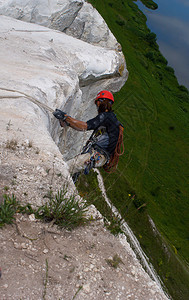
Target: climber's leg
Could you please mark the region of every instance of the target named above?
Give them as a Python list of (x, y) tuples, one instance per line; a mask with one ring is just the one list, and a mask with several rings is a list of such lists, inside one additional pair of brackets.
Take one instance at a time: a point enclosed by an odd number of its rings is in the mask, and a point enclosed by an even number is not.
[(93, 167), (100, 167), (104, 165), (106, 163), (107, 159), (103, 154), (92, 148), (90, 152), (83, 154), (78, 155), (72, 159), (70, 159), (67, 163), (69, 170), (69, 171), (75, 184), (81, 172), (84, 171), (84, 175), (88, 175), (90, 171)]
[(81, 172), (85, 167), (85, 163), (90, 160), (91, 154), (89, 153), (84, 153), (86, 154), (82, 154), (78, 155), (71, 159), (67, 161), (67, 166), (68, 164), (70, 174), (75, 174), (73, 173)]

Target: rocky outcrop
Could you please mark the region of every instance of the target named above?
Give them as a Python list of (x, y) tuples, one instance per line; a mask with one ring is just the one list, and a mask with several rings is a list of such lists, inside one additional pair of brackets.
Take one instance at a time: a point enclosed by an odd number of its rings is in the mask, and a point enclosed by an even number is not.
[[(39, 188), (41, 184), (38, 174), (37, 166), (45, 177), (46, 170), (57, 168), (56, 173), (62, 173), (65, 181), (70, 178), (62, 158), (63, 153), (64, 160), (78, 153), (87, 138), (87, 134), (79, 133), (69, 129), (65, 138), (65, 131), (61, 129), (57, 120), (53, 117), (52, 112), (56, 107), (79, 119), (86, 120), (97, 114), (93, 99), (99, 91), (106, 88), (114, 92), (119, 90), (127, 78), (127, 71), (124, 57), (122, 53), (107, 48), (96, 46), (73, 37), (62, 32), (29, 22), (37, 22), (47, 26), (53, 25), (55, 29), (61, 29), (56, 26), (64, 23), (67, 30), (81, 8), (86, 4), (82, 1), (57, 1), (51, 2), (41, 1), (27, 1), (27, 6), (21, 1), (0, 1), (0, 12), (12, 16), (10, 17), (0, 15), (0, 30), (1, 38), (0, 51), (1, 61), (0, 86), (1, 118), (0, 122), (2, 154), (7, 161), (12, 160), (11, 173), (9, 167), (5, 167), (6, 163), (2, 159), (5, 168), (3, 173), (19, 177), (17, 189), (21, 198), (28, 184), (32, 184), (32, 180), (37, 182), (34, 188), (32, 202), (40, 203), (43, 187)], [(22, 159), (24, 149), (31, 152), (32, 160)], [(30, 172), (30, 183), (26, 181)], [(49, 187), (49, 184), (44, 180), (45, 184)], [(71, 17), (68, 12), (68, 6), (70, 11)], [(25, 21), (16, 20), (15, 18), (24, 20)], [(12, 159), (16, 155), (16, 160)], [(27, 168), (23, 166), (29, 164)]]
[[(101, 17), (89, 4), (82, 1), (46, 1), (42, 0), (28, 1), (0, 1), (0, 61), (1, 65), (0, 80), (0, 101), (1, 105), (0, 116), (0, 203), (3, 192), (14, 193), (19, 201), (30, 203), (34, 206), (40, 205), (49, 190), (57, 191), (65, 184), (68, 191), (78, 196), (62, 156), (66, 159), (76, 154), (87, 139), (87, 135), (83, 133), (75, 134), (73, 130), (68, 130), (67, 141), (65, 146), (65, 131), (61, 131), (58, 122), (51, 113), (55, 108), (59, 108), (71, 115), (82, 120), (90, 119), (96, 112), (93, 99), (100, 90), (105, 89), (115, 92), (119, 90), (126, 81), (128, 74), (124, 57), (116, 40)], [(166, 299), (161, 289), (145, 273), (125, 239), (121, 241), (114, 237), (104, 229), (102, 220), (69, 233), (39, 222), (30, 216), (26, 217), (18, 215), (15, 221), (15, 226), (5, 228), (1, 237), (3, 259), (1, 263), (2, 275), (0, 282), (3, 299), (15, 299), (26, 298), (37, 299), (41, 297), (50, 299), (61, 298), (69, 299), (77, 295), (78, 299), (114, 299), (118, 297), (122, 299), (139, 297), (143, 299)], [(93, 215), (94, 220), (100, 216), (93, 206), (88, 213)], [(119, 257), (119, 268), (114, 270), (114, 259)], [(18, 278), (15, 282), (15, 273)], [(46, 271), (44, 264), (46, 260)]]
[[(0, 17), (1, 27), (1, 45), (0, 49), (2, 58), (1, 65), (1, 102), (3, 109), (11, 103), (12, 110), (16, 110), (20, 120), (27, 113), (29, 119), (30, 112), (32, 111), (32, 120), (37, 119), (36, 125), (38, 129), (46, 128), (48, 137), (53, 136), (56, 143), (62, 143), (61, 136), (57, 133), (60, 129), (57, 122), (52, 117), (48, 111), (31, 101), (32, 97), (41, 103), (46, 105), (52, 109), (61, 108), (69, 114), (76, 117), (84, 119), (92, 117), (96, 113), (93, 100), (98, 91), (104, 88), (108, 88), (114, 91), (118, 90), (122, 86), (126, 79), (126, 71), (124, 58), (122, 54), (115, 51), (95, 46), (79, 40), (65, 34), (35, 24), (27, 23), (3, 16)], [(35, 130), (29, 126), (23, 130), (27, 139), (35, 139), (40, 148), (51, 149), (48, 144), (44, 139), (45, 135), (37, 138)], [(78, 139), (73, 143), (73, 136), (69, 148), (72, 144), (74, 149), (65, 155), (74, 155), (77, 149), (81, 147), (81, 137), (77, 134)], [(11, 100), (16, 91), (17, 100)], [(6, 100), (2, 98), (2, 93), (6, 93)], [(11, 109), (9, 109), (9, 114), (8, 118), (13, 119), (10, 115)], [(34, 110), (37, 106), (37, 112), (35, 116)], [(26, 127), (26, 123), (21, 125)], [(4, 50), (4, 49), (6, 49), (6, 56)]]
[[(101, 16), (90, 4), (82, 0), (36, 1), (30, 0), (26, 2), (23, 0), (8, 0), (6, 1), (0, 1), (0, 14), (8, 16), (15, 19), (22, 20), (24, 23), (13, 21), (2, 16), (2, 32), (9, 31), (4, 36), (5, 44), (1, 47), (10, 47), (10, 51), (8, 55), (12, 56), (11, 60), (7, 57), (8, 61), (14, 61), (10, 78), (13, 82), (16, 79), (17, 90), (22, 90), (23, 94), (27, 85), (27, 91), (31, 89), (30, 96), (34, 95), (34, 88), (38, 101), (45, 103), (53, 108), (57, 107), (62, 109), (73, 116), (84, 120), (88, 119), (96, 114), (96, 110), (93, 104), (93, 100), (96, 94), (102, 89), (106, 88), (114, 92), (118, 91), (125, 82), (128, 75), (124, 57), (119, 45)], [(65, 160), (77, 154), (88, 135), (79, 134), (73, 131), (68, 131), (67, 146), (69, 151), (62, 151), (61, 145), (65, 143), (65, 136), (57, 133), (57, 123), (51, 123), (48, 116), (48, 127), (51, 135), (60, 148)], [(38, 74), (35, 78), (35, 83), (29, 84), (27, 75), (24, 80), (20, 81), (18, 76), (15, 76), (14, 68), (18, 68), (16, 61), (20, 61), (20, 71), (21, 69), (21, 60), (23, 71), (33, 73), (34, 67), (27, 68), (29, 63), (34, 66)], [(37, 27), (37, 25), (31, 25), (24, 22), (34, 23), (41, 25), (43, 27)], [(11, 54), (11, 47), (15, 47), (14, 55)], [(39, 85), (38, 78), (43, 81), (43, 86)], [(4, 65), (8, 72), (8, 67), (9, 63)], [(57, 32), (46, 28), (48, 27), (57, 30)], [(69, 38), (68, 34), (76, 38)], [(21, 82), (26, 87), (21, 87)], [(86, 42), (78, 41), (80, 39)], [(99, 46), (95, 47), (90, 44)], [(9, 24), (6, 28), (6, 23)]]
[(42, 1), (34, 0), (30, 0), (26, 2), (25, 0), (5, 0), (0, 2), (0, 14), (8, 16), (27, 22), (35, 23), (47, 27), (61, 31), (80, 39), (92, 44), (113, 49), (121, 50), (121, 47), (109, 29), (107, 25), (99, 13), (88, 3), (83, 0), (40, 0)]

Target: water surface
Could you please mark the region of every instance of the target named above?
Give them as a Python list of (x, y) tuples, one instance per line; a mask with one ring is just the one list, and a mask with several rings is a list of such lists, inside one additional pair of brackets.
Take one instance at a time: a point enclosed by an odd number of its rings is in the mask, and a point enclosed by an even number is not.
[(158, 0), (154, 1), (158, 4), (158, 10), (150, 10), (145, 7), (140, 1), (137, 1), (137, 5), (143, 12), (147, 17), (147, 24), (152, 32), (156, 33), (157, 37), (157, 42), (159, 46), (161, 52), (165, 57), (168, 61), (169, 65), (174, 68), (179, 83), (185, 85), (189, 90), (189, 24), (189, 0)]

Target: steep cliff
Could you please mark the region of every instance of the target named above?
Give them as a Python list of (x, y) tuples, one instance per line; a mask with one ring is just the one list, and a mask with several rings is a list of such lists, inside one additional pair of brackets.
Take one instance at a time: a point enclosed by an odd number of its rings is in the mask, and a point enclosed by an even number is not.
[[(21, 81), (29, 89), (36, 90), (38, 100), (48, 105), (53, 109), (57, 107), (61, 108), (73, 116), (85, 120), (95, 115), (96, 111), (93, 104), (93, 100), (98, 91), (106, 88), (114, 92), (118, 91), (125, 82), (128, 75), (124, 57), (119, 45), (102, 18), (96, 10), (89, 4), (82, 1), (28, 1), (26, 5), (24, 1), (2, 1), (0, 4), (0, 13), (27, 22), (35, 23), (58, 30), (58, 31), (51, 30), (25, 23), (17, 22), (10, 19), (3, 18), (1, 22), (2, 26), (2, 33), (6, 31), (10, 38), (8, 42), (6, 33), (4, 36), (5, 43), (1, 50), (10, 47), (10, 51), (7, 55), (7, 60), (11, 62), (22, 60), (22, 67), (26, 71), (20, 70), (25, 78), (25, 83)], [(86, 141), (86, 136), (81, 139), (81, 134), (71, 131), (68, 132), (67, 145), (69, 152), (64, 151), (64, 157), (67, 158), (76, 154), (80, 150), (82, 145)], [(53, 125), (49, 122), (50, 133), (58, 145), (64, 144), (63, 138), (57, 134), (58, 127), (57, 122)], [(24, 92), (26, 87), (22, 87), (19, 78), (14, 71), (13, 63), (11, 66), (12, 70), (10, 79), (16, 82), (17, 90)], [(8, 65), (6, 60), (4, 72), (9, 72)], [(75, 39), (63, 33), (58, 32), (61, 31), (74, 35)], [(11, 47), (15, 47), (14, 56), (11, 52)], [(30, 76), (25, 77), (24, 72), (29, 72)], [(33, 67), (28, 68), (28, 65), (35, 66), (35, 72)], [(91, 44), (99, 46), (94, 48)], [(15, 62), (14, 65), (17, 69), (17, 63)], [(40, 86), (37, 78), (40, 78)], [(18, 43), (22, 47), (19, 49)], [(83, 40), (86, 42), (79, 41), (79, 39)], [(31, 91), (30, 96), (34, 95)], [(10, 60), (8, 54), (12, 57)], [(35, 83), (32, 81), (35, 77)]]
[(107, 25), (97, 10), (94, 9), (91, 4), (88, 3), (83, 0), (72, 0), (50, 1), (44, 0), (39, 1), (35, 0), (35, 1), (30, 0), (26, 2), (22, 0), (21, 1), (9, 0), (4, 1), (0, 1), (0, 14), (8, 16), (27, 22), (35, 23), (37, 24), (64, 32), (77, 38), (92, 44), (112, 49), (116, 49), (120, 50), (120, 46), (115, 38), (109, 29)]
[[(34, 205), (40, 205), (48, 190), (59, 190), (65, 182), (71, 192), (75, 190), (62, 157), (62, 153), (65, 159), (76, 154), (87, 138), (86, 134), (76, 134), (72, 131), (68, 132), (66, 145), (64, 145), (64, 133), (61, 133), (57, 122), (52, 115), (52, 110), (58, 107), (75, 117), (84, 120), (88, 119), (95, 115), (94, 98), (99, 90), (106, 89), (116, 92), (122, 87), (128, 76), (124, 57), (117, 42), (98, 13), (88, 4), (83, 1), (27, 1), (27, 5), (22, 1), (0, 1), (0, 37), (1, 41), (0, 48), (1, 67), (0, 80), (0, 93), (1, 109), (0, 113), (1, 181), (1, 197), (3, 192), (14, 193), (21, 202), (28, 202)], [(78, 295), (78, 299), (123, 299), (133, 297), (143, 299), (150, 299), (154, 296), (158, 299), (167, 299), (160, 288), (150, 278), (144, 271), (126, 241), (122, 243), (104, 230), (102, 222), (98, 222), (93, 226), (80, 229), (69, 234), (56, 230), (52, 232), (49, 225), (42, 225), (34, 219), (17, 216), (15, 226), (11, 228), (7, 227), (1, 238), (3, 258), (1, 267), (3, 276), (0, 283), (3, 289), (2, 299), (28, 299), (39, 299), (41, 294), (50, 299), (60, 298), (69, 299), (79, 292), (81, 286), (84, 290)], [(119, 264), (123, 266), (118, 271), (108, 264), (114, 263), (115, 257), (119, 257)], [(41, 283), (44, 269), (43, 263), (46, 259), (46, 284)], [(15, 266), (19, 267), (19, 275), (17, 275), (17, 285), (14, 281)], [(62, 257), (65, 261), (73, 260), (66, 266), (61, 264)], [(48, 275), (48, 263), (51, 259), (51, 273)], [(94, 210), (89, 212), (96, 218), (98, 212)], [(56, 235), (51, 241), (50, 234)], [(87, 252), (94, 248), (94, 253)], [(37, 263), (30, 265), (30, 260)], [(47, 234), (49, 243), (45, 241)], [(40, 237), (43, 231), (44, 239)], [(21, 277), (25, 273), (25, 280)], [(114, 280), (110, 280), (110, 273)], [(101, 283), (105, 277), (105, 284)], [(60, 239), (55, 241), (58, 235)], [(113, 256), (118, 252), (119, 256)], [(40, 292), (44, 289), (45, 293)], [(60, 271), (61, 275), (57, 276)]]

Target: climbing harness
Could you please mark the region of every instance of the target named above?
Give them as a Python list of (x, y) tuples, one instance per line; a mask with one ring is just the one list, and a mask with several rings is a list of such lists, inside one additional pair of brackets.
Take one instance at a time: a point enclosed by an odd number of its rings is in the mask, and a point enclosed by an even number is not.
[(86, 166), (84, 170), (84, 174), (87, 175), (88, 175), (91, 169), (95, 167), (96, 160), (97, 162), (100, 158), (100, 157), (97, 152), (95, 154), (91, 156), (89, 161), (86, 162)]
[(84, 170), (84, 174), (87, 175), (88, 175), (90, 170), (93, 168), (98, 167), (99, 164), (101, 164), (101, 161), (105, 159), (106, 163), (108, 161), (109, 157), (107, 153), (102, 149), (101, 149), (95, 145), (91, 150), (92, 150), (91, 156), (89, 161), (86, 162), (86, 166)]

